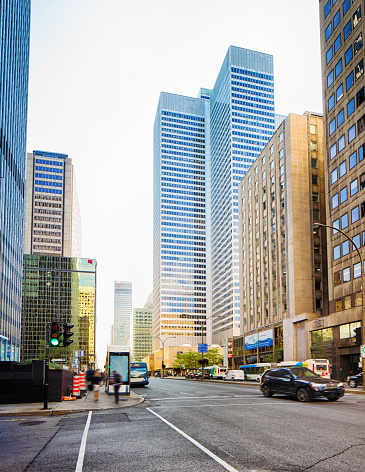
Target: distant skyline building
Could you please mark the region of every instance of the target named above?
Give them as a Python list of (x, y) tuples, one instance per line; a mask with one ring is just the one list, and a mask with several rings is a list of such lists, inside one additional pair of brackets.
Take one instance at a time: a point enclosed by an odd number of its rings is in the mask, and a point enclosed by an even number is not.
[[(161, 92), (154, 127), (154, 279), (153, 336), (175, 337), (167, 341), (167, 345), (196, 344), (205, 336), (207, 341), (222, 344), (224, 339), (239, 333), (240, 314), (239, 301), (238, 236), (238, 183), (271, 137), (282, 117), (274, 116), (274, 99), (273, 59), (270, 55), (230, 46), (213, 89), (200, 88), (198, 99)], [(159, 346), (159, 341), (154, 338), (154, 349)]]
[(85, 353), (83, 357), (78, 357), (80, 367), (84, 367), (95, 362), (96, 272), (97, 265), (95, 260), (41, 255), (24, 255), (23, 280), (22, 329), (22, 351), (21, 360), (25, 361), (29, 359), (45, 359), (46, 322), (58, 321), (62, 329), (63, 323), (70, 323), (74, 325), (72, 338), (74, 342), (68, 347), (57, 347), (58, 357), (66, 357), (70, 361), (74, 350), (81, 350)]
[(141, 361), (145, 357), (152, 353), (152, 308), (133, 308), (133, 357), (134, 361)]
[(28, 91), (29, 57), (30, 17), (31, 7), (30, 0), (21, 0), (17, 1), (0, 1), (0, 156), (0, 361), (19, 361), (21, 338), (21, 311), (24, 222), (25, 176)]
[(122, 281), (114, 281), (114, 321), (112, 331), (111, 345), (132, 346), (132, 342), (131, 338), (132, 334), (131, 330), (132, 306), (132, 282)]
[(74, 167), (70, 158), (65, 154), (41, 151), (35, 151), (27, 154), (26, 187), (25, 216), (24, 249), (25, 254), (33, 254), (54, 255), (66, 257), (81, 257), (81, 222)]

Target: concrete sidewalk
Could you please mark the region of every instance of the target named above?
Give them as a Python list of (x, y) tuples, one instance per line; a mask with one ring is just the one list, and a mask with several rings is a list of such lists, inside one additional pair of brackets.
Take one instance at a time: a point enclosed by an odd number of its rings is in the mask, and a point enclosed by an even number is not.
[(109, 395), (101, 388), (98, 402), (93, 400), (93, 392), (88, 392), (86, 396), (82, 396), (80, 399), (58, 402), (49, 402), (47, 411), (43, 409), (43, 403), (29, 403), (7, 404), (0, 404), (0, 417), (9, 416), (28, 416), (35, 415), (44, 416), (61, 415), (73, 413), (77, 413), (91, 411), (98, 411), (122, 408), (139, 404), (143, 402), (144, 398), (132, 391), (129, 395), (119, 395), (119, 403), (116, 404), (113, 395)]

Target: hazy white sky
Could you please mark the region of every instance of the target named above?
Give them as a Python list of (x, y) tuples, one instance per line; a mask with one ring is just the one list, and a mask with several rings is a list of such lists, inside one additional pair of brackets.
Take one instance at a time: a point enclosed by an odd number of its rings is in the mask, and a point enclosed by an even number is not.
[(152, 289), (152, 237), (153, 125), (159, 97), (161, 91), (196, 97), (201, 86), (212, 89), (229, 45), (233, 45), (274, 55), (275, 87), (275, 112), (281, 114), (295, 113), (301, 114), (307, 111), (322, 112), (318, 0), (32, 0), (30, 72), (27, 151), (40, 150), (69, 154), (75, 166), (83, 228), (83, 257), (97, 259), (97, 352), (102, 366), (113, 320), (113, 281), (128, 280), (133, 282), (133, 307), (142, 307)]

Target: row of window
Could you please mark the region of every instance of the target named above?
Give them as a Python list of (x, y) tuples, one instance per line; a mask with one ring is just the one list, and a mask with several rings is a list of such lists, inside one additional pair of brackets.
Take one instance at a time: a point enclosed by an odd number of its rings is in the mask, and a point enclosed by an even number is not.
[[(351, 223), (354, 223), (365, 216), (365, 202), (362, 202), (360, 205), (353, 208), (350, 213), (351, 217)], [(335, 228), (342, 229), (340, 230), (346, 229), (349, 225), (349, 213), (347, 212), (339, 218), (334, 221), (332, 226)], [(335, 234), (338, 232), (334, 229), (333, 232)]]
[(61, 168), (48, 167), (42, 166), (35, 166), (35, 170), (38, 171), (48, 172), (57, 173), (63, 173), (63, 168), (59, 169)]
[[(346, 92), (354, 85), (354, 76), (356, 81), (361, 77), (364, 71), (364, 65), (362, 59), (357, 65), (354, 70), (354, 72), (351, 72), (346, 79), (345, 83), (346, 85)], [(336, 104), (344, 96), (343, 89), (343, 83), (341, 83), (334, 93), (329, 97), (328, 102), (328, 111), (332, 110), (334, 106), (336, 100)]]
[(51, 188), (39, 187), (35, 187), (35, 190), (36, 192), (49, 193), (59, 194), (62, 195), (62, 190), (55, 189)]
[[(354, 45), (349, 47), (345, 52), (344, 61), (346, 66), (363, 46), (363, 42), (362, 31), (354, 41)], [(341, 74), (343, 69), (342, 58), (336, 63), (334, 68), (331, 70), (327, 76), (327, 87), (330, 87), (336, 78)], [(351, 81), (351, 77), (349, 75), (345, 82)], [(353, 73), (352, 76), (352, 82), (353, 80)], [(350, 86), (346, 89), (350, 88), (351, 84)]]
[(63, 168), (64, 161), (60, 160), (55, 160), (51, 161), (43, 159), (40, 159), (36, 158), (35, 161), (36, 164), (42, 164), (54, 166), (62, 166)]
[[(347, 130), (347, 134), (348, 144), (349, 144), (355, 139), (356, 135), (356, 123), (352, 127)], [(365, 128), (365, 114), (357, 122), (357, 134), (360, 135)], [(338, 141), (338, 152), (342, 151), (346, 147), (345, 135), (342, 135)], [(331, 184), (337, 181), (337, 169), (331, 172)], [(332, 159), (336, 154), (336, 149), (334, 144), (330, 150), (330, 158)]]
[[(343, 30), (344, 38), (345, 42), (352, 30), (352, 25), (354, 29), (361, 19), (361, 7), (359, 7), (354, 14), (352, 18), (352, 23), (351, 19), (347, 22)], [(327, 27), (325, 31), (326, 41), (330, 38), (332, 34), (340, 23), (340, 9), (334, 16), (333, 20)], [(334, 43), (327, 52), (327, 64), (332, 59), (333, 55), (333, 49), (335, 54), (341, 45), (341, 32), (335, 40)]]

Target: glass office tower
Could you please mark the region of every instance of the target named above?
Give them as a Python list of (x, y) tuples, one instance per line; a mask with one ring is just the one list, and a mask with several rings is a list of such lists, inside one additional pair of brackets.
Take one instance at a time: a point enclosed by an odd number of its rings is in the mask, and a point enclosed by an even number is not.
[[(154, 243), (153, 258), (154, 270), (153, 335), (161, 338), (174, 337), (167, 342), (166, 346), (170, 344), (180, 345), (187, 342), (195, 346), (205, 332), (205, 321), (207, 310), (207, 239), (206, 216), (207, 195), (206, 188), (206, 166), (209, 153), (206, 132), (209, 121), (209, 101), (201, 98), (194, 98), (165, 93), (161, 93), (154, 127)], [(154, 337), (153, 344), (156, 350), (159, 346), (159, 340)]]
[(131, 346), (131, 335), (132, 299), (132, 282), (115, 281), (114, 284), (114, 320), (111, 344), (121, 346)]
[(29, 55), (30, 13), (30, 0), (21, 0), (15, 1), (5, 0), (0, 2), (0, 187), (0, 360), (19, 360), (21, 337), (21, 303), (23, 252), (24, 218), (25, 174), (28, 81)]
[(275, 131), (273, 59), (271, 55), (230, 46), (210, 98), (211, 116), (211, 189), (212, 209), (211, 213), (212, 243), (212, 333), (214, 342), (221, 343), (223, 339), (238, 335), (240, 319), (238, 229), (238, 184)]

